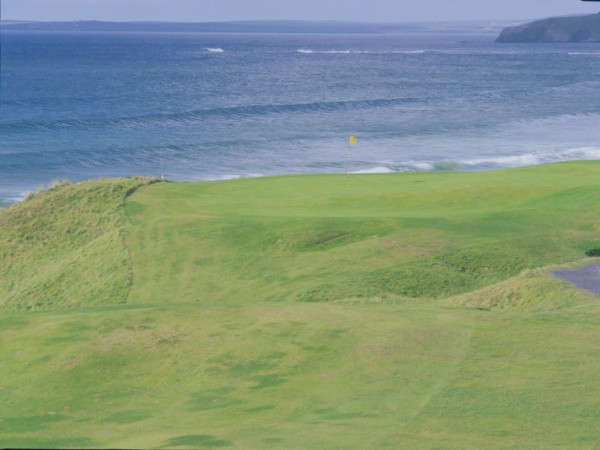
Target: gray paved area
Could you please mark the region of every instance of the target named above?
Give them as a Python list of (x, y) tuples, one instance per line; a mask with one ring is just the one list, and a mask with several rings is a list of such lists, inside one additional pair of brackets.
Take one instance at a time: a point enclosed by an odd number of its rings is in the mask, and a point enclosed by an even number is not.
[(599, 296), (600, 296), (600, 262), (593, 263), (594, 264), (577, 269), (560, 270), (553, 273), (560, 278), (573, 284), (579, 288), (588, 290)]

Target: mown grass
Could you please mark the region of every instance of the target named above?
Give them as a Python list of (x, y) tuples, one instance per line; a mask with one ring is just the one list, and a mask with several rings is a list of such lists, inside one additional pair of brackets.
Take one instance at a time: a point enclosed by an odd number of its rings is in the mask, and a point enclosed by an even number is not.
[[(452, 377), (469, 341), (472, 325), (460, 314), (414, 309), (406, 311), (361, 307), (341, 308), (329, 305), (287, 305), (199, 308), (195, 305), (71, 313), (35, 313), (28, 316), (26, 325), (5, 333), (2, 343), (2, 392), (0, 445), (20, 447), (31, 440), (64, 438), (67, 431), (72, 438), (89, 439), (94, 447), (144, 448), (188, 442), (182, 436), (207, 435), (243, 448), (274, 448), (308, 446), (359, 448), (394, 432), (397, 425), (419, 413), (424, 399)], [(337, 436), (340, 430), (360, 427), (361, 446), (350, 436)]]
[(486, 173), (432, 173), (354, 176), (350, 188), (341, 176), (298, 176), (202, 183), (162, 183), (147, 185), (148, 180), (105, 180), (59, 187), (0, 213), (0, 334), (0, 447), (201, 448), (275, 449), (456, 448), (593, 448), (600, 439), (597, 426), (600, 401), (599, 365), (600, 305), (597, 298), (551, 276), (555, 267), (585, 264), (587, 251), (600, 247), (600, 163), (588, 161)]
[(126, 205), (133, 227), (128, 236), (136, 279), (129, 301), (135, 302), (191, 301), (211, 304), (262, 300), (324, 302), (352, 297), (397, 296), (417, 298), (444, 298), (466, 293), (514, 277), (524, 270), (582, 259), (589, 248), (596, 248), (600, 242), (598, 164), (574, 163), (490, 173), (411, 174), (355, 176), (349, 189), (340, 176), (289, 177), (192, 184), (159, 184), (137, 192)]

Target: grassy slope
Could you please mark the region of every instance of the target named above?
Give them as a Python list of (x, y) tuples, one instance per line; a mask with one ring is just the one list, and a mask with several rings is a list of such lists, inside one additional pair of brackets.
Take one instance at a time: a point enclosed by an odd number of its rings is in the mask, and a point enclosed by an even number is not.
[(525, 269), (579, 260), (586, 249), (600, 246), (598, 164), (567, 164), (489, 173), (430, 173), (354, 176), (350, 189), (341, 177), (324, 176), (288, 177), (191, 184), (159, 184), (140, 191), (128, 201), (128, 211), (134, 227), (128, 237), (133, 256), (136, 281), (129, 301), (136, 302), (197, 301), (210, 304), (255, 302), (257, 298), (276, 301), (333, 301), (351, 297), (391, 296), (441, 298), (464, 293), (513, 277)]
[(124, 213), (124, 197), (139, 186), (152, 182), (148, 179), (136, 178), (127, 180), (97, 180), (75, 185), (65, 183), (35, 194), (26, 202), (0, 212), (0, 311), (10, 311), (56, 309), (100, 304), (122, 303), (126, 301), (131, 281), (129, 253), (124, 244), (123, 228), (126, 223)]
[[(134, 181), (95, 185), (104, 198), (85, 184), (75, 189), (101, 216), (78, 223), (76, 230), (98, 229), (98, 217), (111, 223), (101, 235), (126, 237), (93, 247), (103, 239), (58, 241), (60, 233), (47, 235), (54, 245), (27, 247), (12, 237), (30, 221), (15, 223), (12, 214), (25, 217), (52, 200), (38, 204), (33, 200), (1, 213), (0, 252), (13, 258), (0, 267), (9, 276), (0, 283), (2, 303), (0, 353), (0, 446), (256, 448), (591, 448), (600, 440), (597, 372), (600, 305), (595, 298), (549, 276), (548, 264), (581, 262), (585, 251), (599, 246), (600, 163), (573, 163), (489, 173), (355, 176), (349, 189), (339, 176), (288, 177), (190, 184), (159, 183), (137, 190), (127, 203), (128, 226), (122, 215), (122, 197)], [(44, 284), (36, 281), (44, 262), (63, 261), (72, 273), (69, 291), (59, 277), (46, 276)], [(56, 220), (62, 230), (80, 217), (64, 212), (26, 235), (35, 241)], [(92, 247), (108, 284), (95, 284), (82, 250)], [(122, 249), (131, 253), (128, 278), (106, 277), (120, 271)], [(112, 285), (115, 296), (87, 295)], [(47, 299), (36, 308), (29, 308), (41, 296)]]

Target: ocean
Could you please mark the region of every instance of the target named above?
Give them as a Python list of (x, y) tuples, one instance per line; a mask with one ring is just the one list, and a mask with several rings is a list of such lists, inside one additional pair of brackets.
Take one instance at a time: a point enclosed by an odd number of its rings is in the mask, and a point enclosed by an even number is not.
[[(0, 111), (0, 202), (14, 202), (55, 180), (77, 181), (94, 177), (142, 175), (179, 180), (208, 180), (281, 174), (458, 170), (486, 170), (576, 159), (600, 159), (600, 44), (495, 44), (496, 33), (431, 32), (390, 35), (293, 34), (1, 32)], [(349, 146), (349, 135), (357, 136), (357, 145)]]

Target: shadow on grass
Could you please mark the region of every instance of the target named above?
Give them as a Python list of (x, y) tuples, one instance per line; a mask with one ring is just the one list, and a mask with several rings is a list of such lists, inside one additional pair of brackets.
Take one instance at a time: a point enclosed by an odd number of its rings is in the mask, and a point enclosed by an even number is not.
[(146, 412), (142, 411), (137, 411), (133, 410), (131, 411), (122, 411), (114, 413), (108, 416), (101, 421), (103, 423), (120, 424), (124, 424), (133, 423), (148, 419), (152, 417), (152, 415)]
[(187, 435), (183, 436), (180, 436), (169, 440), (168, 443), (163, 446), (163, 448), (176, 447), (183, 446), (197, 448), (219, 448), (230, 447), (234, 444), (231, 441), (215, 439), (215, 437), (211, 435)]
[(233, 388), (229, 388), (223, 387), (224, 388), (209, 389), (197, 392), (192, 395), (191, 409), (194, 411), (203, 411), (223, 408), (238, 405), (244, 403), (239, 399), (228, 396), (235, 390)]
[(96, 442), (88, 438), (79, 438), (39, 439), (33, 438), (17, 439), (13, 440), (0, 438), (0, 448), (20, 448), (37, 449), (60, 448), (66, 449), (89, 448), (93, 448), (97, 446)]

